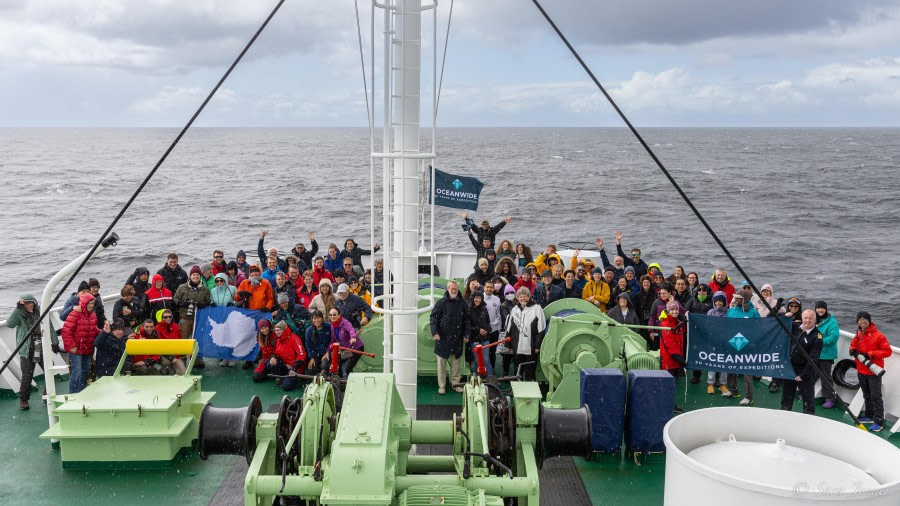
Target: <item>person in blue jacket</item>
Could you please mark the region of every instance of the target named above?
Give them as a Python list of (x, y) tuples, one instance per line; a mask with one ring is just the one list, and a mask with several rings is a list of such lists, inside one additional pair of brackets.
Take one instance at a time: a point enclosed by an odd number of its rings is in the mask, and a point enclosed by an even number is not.
[[(96, 350), (95, 367), (95, 373), (97, 380), (103, 376), (111, 376), (115, 371), (121, 358), (125, 351), (125, 347), (126, 341), (124, 331), (126, 325), (123, 320), (118, 319), (110, 325), (109, 321), (105, 322), (104, 327), (95, 339), (94, 346)], [(123, 371), (130, 368), (130, 363), (126, 362)]]
[(825, 400), (822, 407), (825, 409), (832, 409), (835, 404), (835, 394), (831, 370), (838, 353), (837, 344), (840, 337), (840, 331), (838, 323), (834, 317), (828, 311), (827, 302), (818, 300), (815, 304), (816, 320), (816, 325), (819, 331), (822, 335), (822, 347), (818, 361), (818, 365), (827, 380), (822, 383), (823, 396)]
[[(741, 292), (736, 292), (732, 298), (732, 304), (726, 315), (727, 318), (760, 318), (758, 311)], [(744, 406), (748, 406), (753, 404), (754, 391), (752, 374), (744, 374), (743, 377), (745, 392), (745, 397), (740, 401), (740, 405)], [(737, 374), (728, 374), (727, 382), (729, 388), (735, 396), (739, 395), (737, 387)]]

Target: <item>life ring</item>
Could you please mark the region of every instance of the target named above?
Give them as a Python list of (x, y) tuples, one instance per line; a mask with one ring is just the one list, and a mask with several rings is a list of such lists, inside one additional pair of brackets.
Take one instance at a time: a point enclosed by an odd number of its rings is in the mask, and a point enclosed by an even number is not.
[[(855, 360), (849, 359), (843, 359), (836, 364), (832, 372), (832, 378), (835, 384), (849, 390), (857, 390), (860, 386), (858, 378), (856, 375), (856, 367)], [(853, 370), (853, 375), (848, 379), (848, 373)]]

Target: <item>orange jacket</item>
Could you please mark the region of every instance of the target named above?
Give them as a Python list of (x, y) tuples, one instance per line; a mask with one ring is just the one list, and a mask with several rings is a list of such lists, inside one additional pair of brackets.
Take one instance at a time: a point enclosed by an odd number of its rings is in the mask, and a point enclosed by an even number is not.
[(235, 297), (236, 302), (241, 300), (240, 292), (248, 292), (251, 294), (247, 305), (248, 309), (257, 310), (270, 311), (274, 306), (275, 300), (271, 286), (267, 280), (261, 278), (259, 285), (254, 287), (250, 279), (245, 279), (239, 286), (236, 292)]

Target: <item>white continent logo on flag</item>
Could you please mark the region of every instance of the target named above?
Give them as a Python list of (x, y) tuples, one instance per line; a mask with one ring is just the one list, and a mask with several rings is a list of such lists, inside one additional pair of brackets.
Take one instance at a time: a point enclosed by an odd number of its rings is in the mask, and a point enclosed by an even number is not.
[(231, 348), (233, 356), (238, 357), (245, 356), (252, 352), (256, 345), (255, 338), (257, 331), (257, 325), (254, 319), (244, 315), (237, 311), (234, 311), (229, 313), (226, 319), (223, 323), (219, 323), (208, 317), (208, 322), (211, 328), (211, 335), (213, 343), (220, 347)]

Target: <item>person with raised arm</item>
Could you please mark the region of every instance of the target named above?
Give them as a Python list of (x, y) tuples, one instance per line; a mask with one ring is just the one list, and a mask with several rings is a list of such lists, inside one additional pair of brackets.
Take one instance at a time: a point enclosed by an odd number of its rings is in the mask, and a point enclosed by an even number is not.
[(268, 234), (268, 230), (261, 230), (258, 243), (257, 252), (260, 261), (260, 265), (267, 265), (267, 261), (268, 257), (274, 257), (277, 263), (276, 268), (286, 273), (287, 267), (284, 259), (280, 258), (278, 254), (278, 248), (270, 247), (267, 253), (264, 247), (264, 239)]
[(493, 248), (496, 242), (496, 236), (503, 227), (512, 221), (512, 216), (505, 217), (503, 221), (492, 227), (487, 219), (482, 220), (480, 227), (475, 227), (474, 222), (469, 216), (467, 212), (462, 212), (461, 216), (464, 221), (463, 229), (471, 236), (476, 236), (478, 244), (481, 244), (486, 238), (489, 242), (488, 247)]
[(316, 240), (314, 231), (308, 231), (308, 238), (310, 242), (310, 249), (307, 250), (302, 242), (297, 242), (291, 253), (306, 265), (306, 267), (300, 266), (301, 271), (308, 269), (312, 265), (313, 259), (316, 255), (319, 249), (318, 244)]
[(639, 279), (642, 276), (647, 273), (648, 265), (641, 257), (642, 253), (640, 248), (631, 248), (630, 255), (626, 255), (621, 245), (621, 242), (623, 235), (620, 230), (616, 230), (615, 235), (615, 239), (618, 256), (622, 257), (624, 265), (634, 267), (635, 271), (635, 277)]

